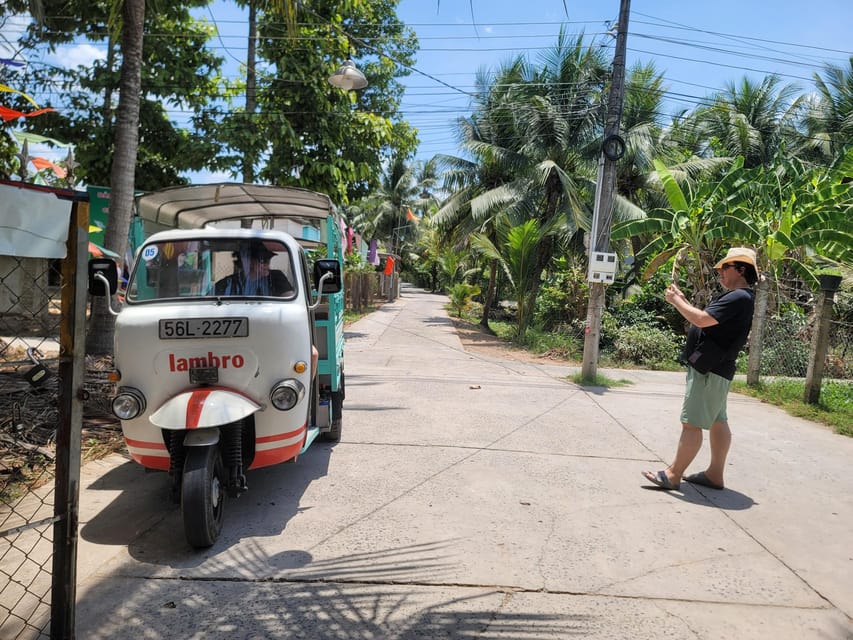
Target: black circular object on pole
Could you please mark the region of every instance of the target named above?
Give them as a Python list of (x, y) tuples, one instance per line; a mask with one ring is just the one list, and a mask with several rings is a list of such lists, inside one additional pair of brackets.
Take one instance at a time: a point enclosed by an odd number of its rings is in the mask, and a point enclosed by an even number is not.
[(605, 138), (602, 144), (602, 150), (606, 158), (613, 161), (618, 160), (623, 157), (626, 150), (626, 142), (618, 135), (613, 134)]

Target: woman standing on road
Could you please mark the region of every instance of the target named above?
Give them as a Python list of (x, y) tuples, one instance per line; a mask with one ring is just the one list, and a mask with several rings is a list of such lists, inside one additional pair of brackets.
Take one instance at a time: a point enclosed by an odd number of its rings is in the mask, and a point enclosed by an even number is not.
[[(646, 471), (642, 474), (652, 483), (665, 490), (679, 489), (682, 478), (688, 482), (716, 489), (724, 489), (724, 468), (731, 441), (731, 432), (727, 421), (726, 402), (730, 384), (734, 376), (738, 354), (746, 342), (751, 327), (754, 304), (754, 294), (751, 287), (758, 279), (755, 251), (744, 247), (730, 248), (724, 258), (715, 265), (721, 284), (728, 291), (715, 299), (703, 310), (692, 305), (674, 282), (666, 289), (665, 297), (691, 325), (682, 358), (687, 367), (687, 381), (681, 416), (682, 430), (675, 458), (667, 468), (656, 472)], [(684, 473), (701, 449), (704, 430), (709, 431), (711, 461), (706, 470), (684, 477)]]

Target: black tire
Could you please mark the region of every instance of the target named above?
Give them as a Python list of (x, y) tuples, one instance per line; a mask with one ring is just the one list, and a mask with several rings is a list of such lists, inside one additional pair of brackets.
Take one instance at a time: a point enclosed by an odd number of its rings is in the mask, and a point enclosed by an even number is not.
[(189, 544), (196, 548), (206, 548), (212, 546), (218, 538), (222, 528), (225, 494), (223, 467), (217, 445), (195, 447), (188, 447), (183, 474), (181, 497), (181, 506), (185, 535)]
[(337, 442), (341, 439), (342, 425), (342, 409), (345, 396), (345, 380), (343, 372), (341, 375), (341, 387), (337, 392), (332, 392), (330, 397), (332, 414), (333, 416), (329, 431), (323, 434), (323, 439), (327, 441)]

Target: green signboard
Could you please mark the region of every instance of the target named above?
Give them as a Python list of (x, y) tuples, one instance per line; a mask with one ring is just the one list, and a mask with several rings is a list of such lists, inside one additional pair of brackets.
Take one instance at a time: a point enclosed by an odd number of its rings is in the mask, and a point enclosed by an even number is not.
[(89, 212), (89, 239), (96, 244), (102, 245), (109, 212), (110, 188), (106, 187), (92, 186), (88, 186), (87, 191), (90, 205)]

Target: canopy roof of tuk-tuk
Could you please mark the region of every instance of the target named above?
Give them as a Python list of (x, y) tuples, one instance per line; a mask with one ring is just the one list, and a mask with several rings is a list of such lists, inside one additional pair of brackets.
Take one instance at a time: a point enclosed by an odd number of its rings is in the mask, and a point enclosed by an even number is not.
[(237, 183), (218, 183), (214, 184), (194, 185), (169, 188), (139, 196), (137, 200), (138, 213), (144, 219), (167, 227), (188, 229), (202, 227), (209, 223), (249, 218), (321, 219), (333, 212), (333, 206), (328, 196), (301, 188)]

